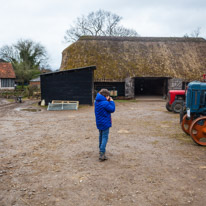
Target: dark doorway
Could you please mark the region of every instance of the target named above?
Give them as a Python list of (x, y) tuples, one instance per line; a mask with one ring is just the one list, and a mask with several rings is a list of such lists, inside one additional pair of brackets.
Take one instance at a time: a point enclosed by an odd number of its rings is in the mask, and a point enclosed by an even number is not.
[(167, 94), (167, 89), (168, 85), (167, 80), (169, 78), (161, 77), (136, 77), (135, 80), (135, 94), (136, 96), (141, 95), (162, 95), (162, 96)]

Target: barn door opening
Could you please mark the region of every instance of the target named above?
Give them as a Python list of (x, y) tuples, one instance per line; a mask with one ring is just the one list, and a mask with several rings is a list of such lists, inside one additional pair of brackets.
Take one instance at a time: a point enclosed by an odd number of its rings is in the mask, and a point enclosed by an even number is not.
[(152, 96), (163, 96), (167, 94), (167, 86), (168, 88), (167, 78), (163, 77), (136, 77), (135, 80), (135, 96), (141, 96), (145, 95)]

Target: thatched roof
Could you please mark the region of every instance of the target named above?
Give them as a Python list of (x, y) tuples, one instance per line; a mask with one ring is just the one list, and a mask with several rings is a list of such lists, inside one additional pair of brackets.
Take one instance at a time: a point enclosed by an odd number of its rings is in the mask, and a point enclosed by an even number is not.
[(206, 73), (206, 40), (202, 38), (179, 38), (173, 37), (169, 38), (149, 37), (96, 37), (88, 36), (86, 37), (82, 37), (63, 51), (62, 56), (61, 70), (64, 70), (78, 67), (82, 67), (92, 65), (96, 65), (97, 69), (95, 72), (95, 79), (123, 79), (127, 77), (142, 77), (147, 76), (170, 77), (181, 78), (185, 80), (201, 79), (203, 73)]

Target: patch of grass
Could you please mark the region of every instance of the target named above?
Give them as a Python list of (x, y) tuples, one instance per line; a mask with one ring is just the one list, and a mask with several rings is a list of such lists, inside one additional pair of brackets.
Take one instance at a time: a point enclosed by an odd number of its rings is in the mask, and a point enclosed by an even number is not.
[(39, 107), (38, 103), (34, 103), (29, 106), (38, 107)]
[(79, 104), (78, 109), (87, 108), (92, 107), (89, 105)]
[(187, 135), (184, 133), (179, 133), (177, 134), (173, 134), (169, 137), (174, 138), (175, 138), (175, 139), (190, 143), (192, 143), (192, 141), (191, 136)]
[(16, 90), (20, 90), (25, 89), (29, 86), (27, 85), (22, 85), (24, 86), (20, 85), (17, 85), (16, 88)]
[(159, 141), (157, 140), (153, 141), (152, 140), (151, 144), (155, 145), (159, 143)]
[(136, 100), (113, 100), (116, 102), (122, 103), (133, 102), (139, 102)]
[(22, 101), (28, 101), (30, 99), (28, 97), (24, 97), (23, 96)]
[(15, 102), (15, 99), (7, 99), (7, 101), (12, 103)]
[(172, 121), (170, 120), (166, 120), (164, 121), (160, 121), (160, 124), (170, 124), (171, 126)]
[(21, 111), (27, 111), (34, 112), (41, 111), (41, 109), (37, 109), (30, 108), (26, 109), (21, 109)]

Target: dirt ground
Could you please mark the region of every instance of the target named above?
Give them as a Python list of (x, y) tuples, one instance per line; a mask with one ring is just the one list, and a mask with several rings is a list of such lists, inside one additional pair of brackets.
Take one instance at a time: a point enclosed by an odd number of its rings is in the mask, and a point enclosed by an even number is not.
[(39, 107), (32, 100), (21, 103), (9, 103), (1, 98), (0, 113), (0, 206), (42, 206), (126, 206), (180, 206), (185, 205), (206, 206), (206, 185), (205, 181), (206, 175), (206, 148), (198, 146), (181, 130), (179, 123), (179, 115), (165, 111), (165, 102), (146, 102), (138, 101), (116, 102), (116, 111), (112, 116), (113, 122), (107, 147), (108, 160), (104, 162), (98, 162), (98, 131), (95, 124), (94, 107), (90, 106), (81, 106), (78, 111), (48, 111), (44, 108)]

